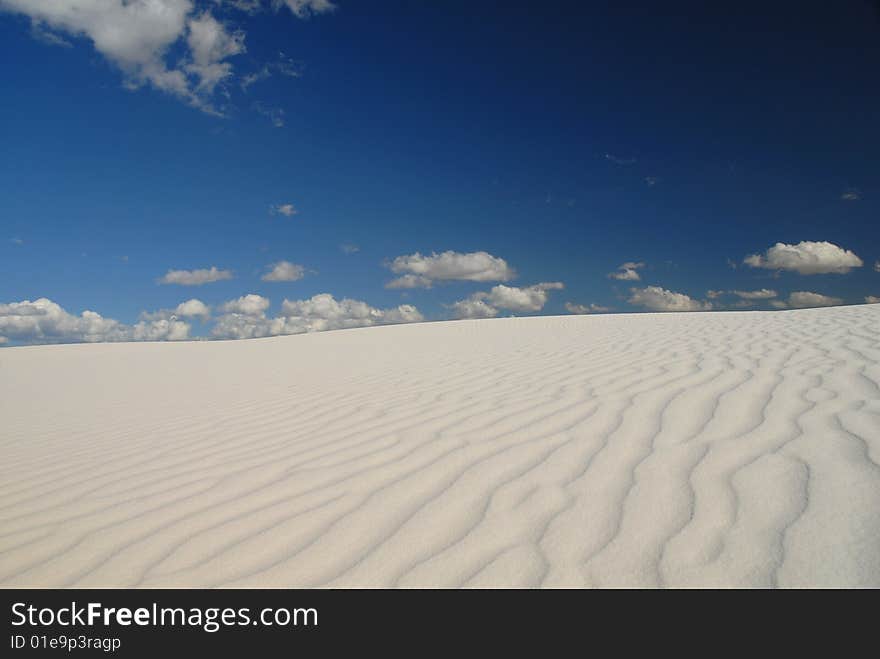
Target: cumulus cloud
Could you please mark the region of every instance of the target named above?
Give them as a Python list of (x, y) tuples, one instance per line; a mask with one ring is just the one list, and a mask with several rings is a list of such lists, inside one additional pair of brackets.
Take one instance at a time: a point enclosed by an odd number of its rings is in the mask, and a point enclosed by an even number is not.
[(865, 302), (869, 304), (875, 304), (880, 303), (880, 297), (876, 296), (871, 296), (869, 295), (864, 298)]
[(611, 308), (594, 304), (585, 305), (568, 302), (566, 302), (564, 306), (569, 313), (576, 314), (605, 313), (606, 312), (611, 311)]
[(876, 272), (880, 272), (880, 261), (876, 261), (874, 265), (874, 271)]
[(267, 266), (267, 272), (260, 278), (264, 281), (271, 282), (286, 282), (300, 280), (305, 276), (305, 270), (303, 266), (286, 261), (280, 261)]
[(637, 270), (645, 267), (645, 264), (641, 262), (626, 262), (619, 266), (617, 270), (608, 274), (608, 277), (616, 280), (633, 281), (640, 281), (640, 276)]
[(390, 289), (432, 288), (433, 282), (430, 278), (419, 275), (409, 274), (405, 274), (386, 283), (385, 287)]
[(344, 243), (339, 246), (339, 248), (342, 252), (346, 254), (352, 254), (356, 253), (361, 250), (358, 245), (351, 243)]
[(213, 266), (209, 269), (183, 270), (170, 270), (162, 277), (157, 282), (161, 284), (171, 284), (196, 286), (223, 280), (228, 280), (233, 278), (232, 272), (228, 270), (221, 270)]
[(777, 243), (762, 254), (748, 255), (743, 262), (747, 265), (757, 268), (794, 271), (804, 275), (833, 273), (843, 274), (863, 265), (862, 260), (852, 252), (827, 241), (816, 242), (810, 241), (803, 241), (795, 245)]
[(417, 252), (410, 255), (399, 256), (386, 264), (393, 272), (403, 276), (387, 284), (387, 288), (429, 287), (433, 281), (445, 281), (454, 280), (484, 282), (493, 281), (507, 281), (515, 277), (515, 272), (504, 259), (492, 255), (484, 251), (461, 253), (449, 250), (439, 254), (423, 255)]
[(210, 315), (210, 308), (201, 301), (197, 299), (191, 299), (178, 305), (175, 310), (175, 315), (182, 317), (200, 317), (206, 320)]
[(842, 193), (840, 199), (847, 201), (857, 201), (861, 199), (861, 192), (857, 189), (853, 188), (849, 188)]
[(542, 310), (548, 299), (548, 291), (564, 289), (564, 285), (560, 282), (550, 282), (548, 283), (540, 283), (529, 287), (521, 288), (502, 285), (494, 286), (485, 297), (489, 304), (495, 307), (516, 312), (532, 312)]
[(282, 204), (278, 204), (270, 206), (270, 214), (274, 215), (278, 214), (283, 215), (287, 217), (291, 217), (298, 213), (293, 204), (287, 203)]
[[(395, 308), (383, 309), (375, 308), (362, 301), (346, 298), (337, 301), (331, 294), (324, 293), (305, 300), (283, 300), (281, 314), (275, 317), (268, 317), (265, 313), (269, 301), (259, 296), (247, 296), (221, 306), (227, 313), (219, 317), (211, 333), (218, 338), (253, 338), (378, 325), (419, 322), (425, 320), (417, 308), (411, 305), (401, 305)], [(241, 304), (246, 298), (255, 298), (252, 303)]]
[(758, 289), (760, 290), (747, 291), (735, 290), (731, 291), (732, 294), (742, 299), (749, 300), (763, 300), (777, 297), (777, 292), (770, 289)]
[(7, 340), (15, 340), (24, 343), (44, 343), (183, 340), (189, 337), (190, 325), (183, 321), (166, 318), (143, 320), (134, 325), (129, 326), (89, 310), (84, 311), (78, 316), (69, 313), (58, 304), (46, 298), (40, 298), (33, 301), (27, 300), (0, 305), (0, 335)]
[(649, 286), (644, 288), (632, 288), (628, 302), (633, 305), (640, 306), (652, 311), (703, 311), (712, 309), (712, 303), (696, 300), (685, 294), (671, 291), (657, 286)]
[(457, 319), (495, 318), (500, 311), (486, 302), (485, 300), (471, 297), (463, 300), (457, 301), (451, 306), (453, 317)]
[(270, 305), (270, 300), (262, 296), (255, 294), (248, 294), (239, 298), (227, 302), (223, 304), (218, 308), (221, 312), (232, 313), (256, 316), (265, 312)]
[(200, 318), (206, 321), (210, 316), (210, 307), (198, 299), (191, 299), (177, 305), (175, 309), (161, 309), (157, 311), (149, 312), (142, 312), (139, 319), (148, 321), (157, 320), (176, 320), (180, 318)]
[(500, 309), (516, 312), (534, 312), (543, 309), (548, 299), (548, 291), (561, 289), (565, 286), (559, 282), (548, 282), (522, 288), (503, 285), (497, 285), (487, 292), (478, 292), (463, 300), (457, 302), (452, 305), (453, 315), (457, 318), (487, 318), (497, 316)]
[(790, 294), (787, 300), (777, 300), (770, 303), (776, 308), (781, 309), (790, 308), (794, 309), (805, 308), (834, 306), (843, 304), (843, 300), (840, 298), (828, 296), (812, 292), (798, 291)]

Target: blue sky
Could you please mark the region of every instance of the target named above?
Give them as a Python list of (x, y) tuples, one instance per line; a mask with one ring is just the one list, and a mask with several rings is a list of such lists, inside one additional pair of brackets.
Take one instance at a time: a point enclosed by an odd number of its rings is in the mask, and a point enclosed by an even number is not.
[[(617, 8), (582, 2), (533, 3), (166, 0), (0, 0), (0, 263), (0, 334), (9, 344), (122, 338), (243, 337), (409, 320), (581, 312), (783, 308), (864, 302), (880, 295), (880, 171), (877, 167), (880, 51), (880, 13), (869, 3), (638, 3)], [(161, 282), (168, 272), (213, 268), (229, 277), (198, 285)], [(211, 309), (194, 316), (174, 312), (191, 298)], [(269, 269), (284, 261), (279, 282), (262, 280)], [(270, 302), (229, 304), (248, 294)], [(84, 309), (101, 315), (97, 325), (82, 318)], [(409, 289), (387, 285), (406, 275)]]

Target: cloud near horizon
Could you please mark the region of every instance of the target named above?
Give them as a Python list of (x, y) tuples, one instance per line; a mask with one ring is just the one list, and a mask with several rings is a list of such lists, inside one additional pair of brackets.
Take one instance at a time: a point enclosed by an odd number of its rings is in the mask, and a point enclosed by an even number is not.
[(544, 307), (548, 299), (548, 291), (564, 289), (564, 285), (560, 282), (546, 282), (523, 288), (501, 285), (497, 285), (487, 292), (477, 292), (465, 299), (456, 302), (451, 306), (454, 317), (459, 319), (470, 318), (489, 318), (497, 316), (501, 310), (525, 313), (539, 311)]
[(612, 310), (611, 307), (607, 307), (594, 304), (584, 305), (570, 302), (566, 302), (564, 308), (570, 313), (580, 315), (596, 313), (604, 313)]
[(287, 335), (330, 330), (393, 324), (420, 322), (425, 319), (417, 308), (411, 305), (400, 305), (396, 308), (384, 309), (375, 308), (362, 301), (346, 298), (338, 300), (328, 293), (322, 293), (305, 300), (283, 300), (279, 316), (271, 317), (266, 315), (270, 300), (257, 295), (248, 295), (225, 304), (220, 308), (227, 312), (217, 319), (211, 333), (215, 338), (228, 339), (237, 339)]
[(683, 312), (712, 310), (713, 305), (708, 302), (696, 300), (685, 294), (671, 291), (657, 286), (649, 286), (644, 288), (632, 288), (629, 303), (636, 306), (641, 306), (651, 311), (676, 311)]
[(43, 343), (91, 342), (146, 341), (171, 341), (188, 339), (191, 327), (189, 323), (169, 317), (160, 317), (149, 320), (143, 320), (133, 325), (126, 325), (110, 318), (106, 318), (93, 311), (85, 310), (78, 316), (72, 315), (56, 303), (46, 298), (40, 298), (33, 301), (27, 300), (0, 305), (0, 333), (5, 343), (9, 340), (21, 341), (26, 344)]
[(774, 308), (781, 309), (797, 309), (821, 307), (836, 306), (844, 304), (843, 299), (812, 292), (800, 291), (790, 293), (788, 300), (776, 300), (770, 303)]
[(753, 254), (744, 258), (743, 263), (751, 267), (775, 270), (793, 271), (803, 275), (824, 274), (845, 274), (854, 268), (861, 267), (864, 263), (856, 254), (827, 241), (816, 242), (812, 241), (803, 241), (795, 245), (782, 243), (777, 243), (762, 254)]

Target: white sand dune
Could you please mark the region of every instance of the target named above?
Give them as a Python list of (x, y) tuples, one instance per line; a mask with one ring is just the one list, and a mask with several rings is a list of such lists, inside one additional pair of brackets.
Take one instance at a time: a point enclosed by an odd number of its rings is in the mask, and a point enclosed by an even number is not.
[(247, 341), (49, 346), (0, 349), (0, 584), (7, 586), (428, 586), (432, 587), (487, 586), (880, 586), (880, 304), (799, 311), (544, 317), (402, 325)]

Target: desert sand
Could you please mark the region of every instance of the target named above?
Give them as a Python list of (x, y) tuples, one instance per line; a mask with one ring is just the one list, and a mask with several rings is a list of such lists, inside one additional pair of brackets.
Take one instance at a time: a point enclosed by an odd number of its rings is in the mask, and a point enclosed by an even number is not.
[(0, 580), (2, 586), (517, 587), (733, 587), (880, 586), (880, 304), (796, 311), (644, 314), (515, 318), (389, 326), (254, 340), (13, 347), (0, 350)]

